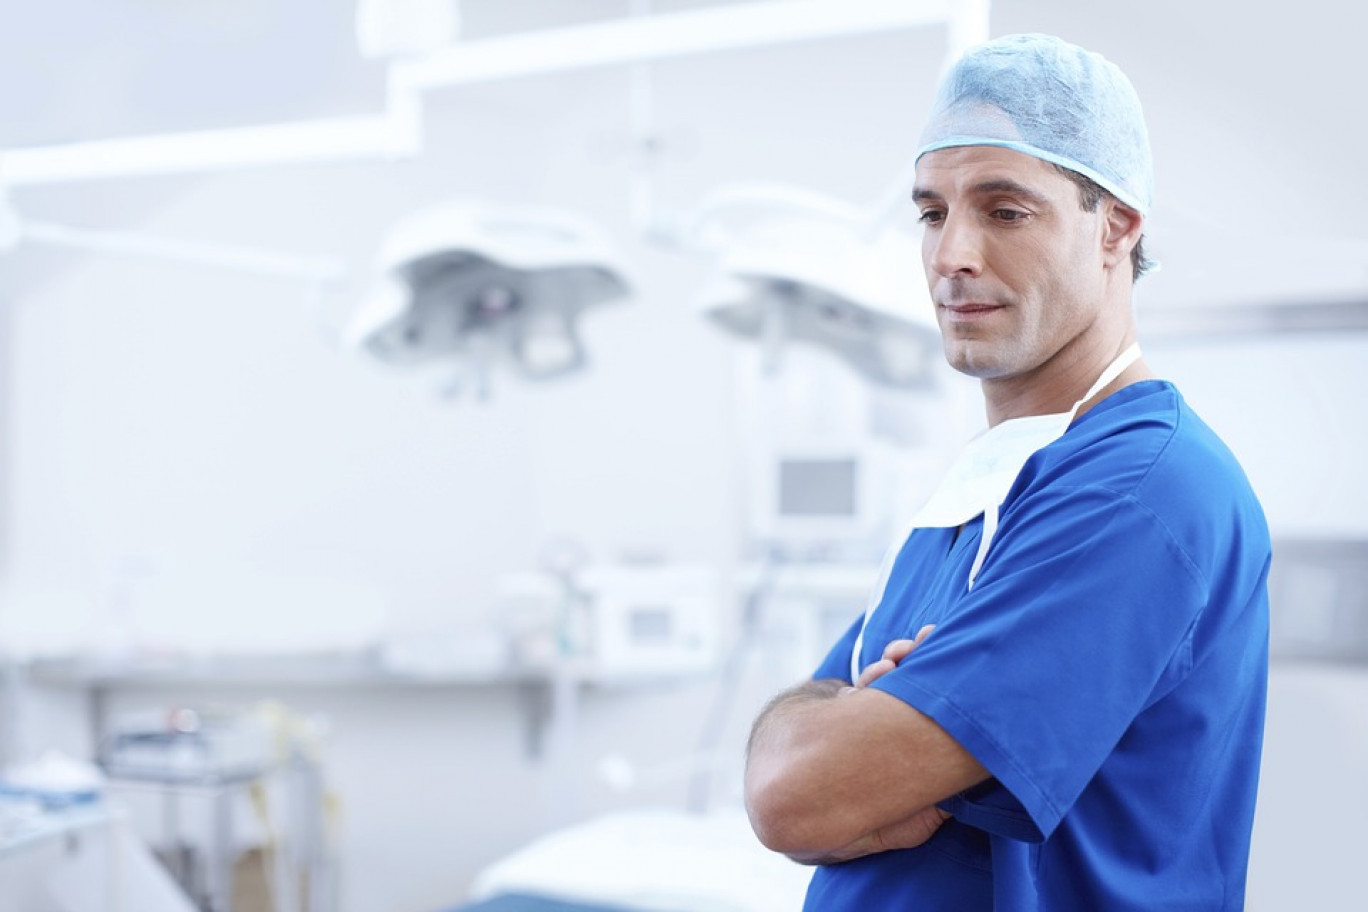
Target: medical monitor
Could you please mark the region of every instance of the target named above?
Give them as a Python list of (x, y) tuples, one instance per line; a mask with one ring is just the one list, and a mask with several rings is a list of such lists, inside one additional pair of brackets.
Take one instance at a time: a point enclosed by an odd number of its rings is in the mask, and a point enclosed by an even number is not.
[(776, 502), (777, 512), (782, 519), (828, 521), (834, 520), (840, 522), (854, 519), (857, 513), (859, 464), (854, 456), (820, 458), (783, 458), (778, 462)]
[(835, 554), (862, 547), (879, 535), (881, 519), (877, 508), (878, 488), (886, 473), (881, 470), (882, 461), (874, 452), (836, 448), (785, 449), (760, 460), (753, 478), (752, 509), (754, 532), (762, 545), (777, 547), (795, 557)]

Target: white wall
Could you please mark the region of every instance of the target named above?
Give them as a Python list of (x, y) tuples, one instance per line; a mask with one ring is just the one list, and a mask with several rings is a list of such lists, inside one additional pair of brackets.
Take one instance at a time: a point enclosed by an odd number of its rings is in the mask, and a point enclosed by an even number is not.
[(1368, 490), (1356, 456), (1368, 445), (1368, 412), (1360, 396), (1362, 366), (1368, 358), (1368, 338), (1361, 333), (1317, 334), (1193, 341), (1161, 339), (1145, 346), (1147, 358), (1157, 372), (1173, 380), (1202, 417), (1217, 430), (1239, 458), (1262, 501), (1275, 537), (1368, 537)]

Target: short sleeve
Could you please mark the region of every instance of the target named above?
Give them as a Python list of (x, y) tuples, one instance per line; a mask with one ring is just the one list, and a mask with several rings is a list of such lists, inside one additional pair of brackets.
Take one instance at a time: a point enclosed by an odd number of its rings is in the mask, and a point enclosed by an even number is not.
[(995, 779), (990, 779), (937, 804), (940, 808), (964, 823), (980, 830), (1024, 842), (1040, 843), (1044, 837), (1035, 822), (1016, 797)]
[(851, 678), (851, 656), (864, 619), (862, 612), (829, 651), (812, 676), (814, 680), (827, 679), (835, 679), (843, 681), (848, 684), (852, 683)]
[(1163, 522), (1139, 500), (1104, 488), (1054, 486), (1024, 496), (1006, 511), (977, 581), (924, 643), (896, 669), (872, 684), (931, 717), (984, 765), (1008, 794), (988, 790), (959, 797), (965, 822), (1014, 838), (1047, 838), (1166, 678), (1181, 673), (1193, 625), (1205, 603), (1205, 583)]

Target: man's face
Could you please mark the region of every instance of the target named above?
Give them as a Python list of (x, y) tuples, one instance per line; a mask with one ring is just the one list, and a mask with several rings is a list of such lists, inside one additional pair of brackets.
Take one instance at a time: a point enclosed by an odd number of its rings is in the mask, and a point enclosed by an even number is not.
[(1103, 301), (1104, 266), (1102, 244), (1105, 204), (1093, 213), (1082, 211), (1077, 186), (1044, 161), (1022, 153), (997, 147), (971, 146), (932, 151), (919, 160), (913, 196), (924, 226), (923, 261), (942, 336), (945, 355), (952, 367), (973, 377), (996, 380), (1024, 375), (1044, 365), (1070, 343), (1096, 328)]

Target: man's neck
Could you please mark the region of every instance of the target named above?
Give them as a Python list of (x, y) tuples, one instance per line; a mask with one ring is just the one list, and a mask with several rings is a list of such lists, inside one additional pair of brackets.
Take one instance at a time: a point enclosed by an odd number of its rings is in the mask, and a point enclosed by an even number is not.
[[(1115, 359), (1134, 342), (1134, 332), (1129, 332), (1121, 340), (1063, 350), (1045, 364), (1026, 374), (997, 380), (987, 379), (981, 383), (990, 427), (1014, 418), (1067, 412), (1083, 397)], [(1142, 359), (1136, 361), (1078, 408), (1080, 415), (1109, 395), (1133, 383), (1154, 376)]]

